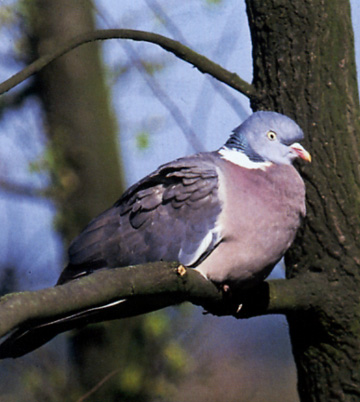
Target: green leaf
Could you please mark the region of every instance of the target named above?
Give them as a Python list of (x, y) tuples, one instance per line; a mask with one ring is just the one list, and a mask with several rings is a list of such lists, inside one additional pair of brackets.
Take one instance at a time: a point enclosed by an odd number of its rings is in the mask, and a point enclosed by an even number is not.
[(149, 148), (150, 144), (150, 136), (149, 132), (145, 131), (140, 131), (136, 136), (136, 144), (137, 148), (141, 150), (145, 150)]

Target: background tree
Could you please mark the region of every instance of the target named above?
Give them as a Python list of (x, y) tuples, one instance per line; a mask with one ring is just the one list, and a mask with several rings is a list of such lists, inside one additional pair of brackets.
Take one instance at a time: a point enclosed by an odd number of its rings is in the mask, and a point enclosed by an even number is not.
[[(45, 115), (45, 127), (49, 140), (47, 147), (47, 158), (51, 161), (50, 170), (52, 177), (52, 196), (58, 207), (57, 226), (66, 243), (73, 239), (90, 220), (111, 205), (121, 195), (125, 187), (120, 166), (116, 121), (110, 105), (110, 96), (101, 59), (99, 43), (95, 42), (77, 49), (52, 63), (35, 76), (34, 92), (39, 96)], [(138, 317), (125, 323), (115, 322), (84, 328), (69, 339), (73, 366), (71, 376), (81, 384), (80, 392), (84, 394), (106, 378), (108, 383), (97, 391), (94, 400), (114, 401), (125, 396), (127, 400), (148, 400), (152, 392), (148, 384), (140, 379), (151, 375), (155, 382), (156, 366), (161, 365), (165, 371), (166, 359), (161, 359), (161, 343), (147, 331), (145, 322), (152, 318)], [(29, 44), (29, 62), (54, 49), (58, 43), (83, 33), (95, 30), (94, 5), (91, 1), (74, 1), (39, 0), (25, 3), (29, 17), (27, 21)], [(140, 380), (131, 382), (127, 379), (129, 375)], [(92, 400), (91, 394), (87, 399)]]
[[(52, 161), (51, 170), (53, 186), (53, 198), (58, 206), (57, 225), (67, 244), (76, 236), (91, 218), (107, 208), (124, 190), (119, 158), (116, 124), (110, 105), (100, 54), (99, 44), (95, 43), (83, 47), (57, 60), (37, 75), (35, 87), (45, 112), (45, 125), (49, 141), (47, 148), (48, 158)], [(28, 24), (29, 50), (30, 62), (51, 50), (60, 41), (95, 29), (92, 3), (88, 1), (73, 2), (69, 1), (46, 1), (38, 0), (25, 4), (29, 15)], [(80, 382), (83, 393), (115, 369), (111, 366), (109, 356), (105, 359), (107, 345), (112, 351), (117, 349), (103, 327), (87, 328), (70, 338), (73, 364), (72, 377)], [(113, 399), (109, 394), (98, 396), (108, 400)], [(93, 366), (92, 360), (102, 362)], [(102, 355), (104, 359), (98, 359)]]

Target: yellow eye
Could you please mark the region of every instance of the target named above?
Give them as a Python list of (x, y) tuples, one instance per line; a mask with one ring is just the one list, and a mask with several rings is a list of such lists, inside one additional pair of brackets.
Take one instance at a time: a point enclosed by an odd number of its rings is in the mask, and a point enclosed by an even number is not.
[(269, 131), (268, 133), (267, 131), (267, 136), (270, 141), (272, 141), (276, 140), (277, 136), (277, 134), (273, 131)]

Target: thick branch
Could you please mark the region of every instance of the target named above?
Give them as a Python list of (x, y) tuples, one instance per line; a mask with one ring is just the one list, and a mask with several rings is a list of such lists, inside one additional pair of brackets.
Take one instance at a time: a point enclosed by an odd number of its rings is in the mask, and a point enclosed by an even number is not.
[(153, 33), (135, 30), (123, 29), (111, 29), (107, 30), (99, 30), (83, 34), (69, 40), (58, 46), (56, 50), (41, 57), (31, 64), (7, 80), (0, 84), (0, 94), (5, 93), (37, 72), (56, 59), (83, 44), (99, 40), (116, 39), (128, 39), (153, 43), (172, 53), (181, 59), (191, 64), (203, 73), (207, 73), (222, 82), (226, 84), (250, 98), (255, 98), (255, 90), (253, 86), (240, 78), (237, 74), (230, 72), (219, 65), (213, 62), (204, 56), (197, 53), (188, 47), (175, 40)]
[[(233, 315), (239, 318), (244, 318), (257, 315), (285, 313), (299, 309), (306, 309), (313, 308), (316, 301), (310, 293), (304, 290), (307, 284), (297, 279), (287, 280), (277, 280), (263, 283), (258, 287), (239, 294), (230, 295), (221, 291), (211, 282), (203, 278), (200, 274), (193, 270), (184, 268), (175, 263), (166, 263), (162, 262), (115, 269), (98, 271), (88, 276), (70, 282), (64, 285), (31, 292), (14, 293), (3, 296), (0, 300), (0, 337), (21, 326), (26, 323), (53, 320), (60, 317), (67, 316), (86, 309), (107, 304), (123, 298), (134, 301), (132, 311), (126, 312), (126, 316), (133, 315), (150, 311), (187, 301), (203, 306), (207, 311), (217, 315)], [(110, 319), (104, 315), (104, 320)], [(238, 308), (241, 303), (242, 309)]]

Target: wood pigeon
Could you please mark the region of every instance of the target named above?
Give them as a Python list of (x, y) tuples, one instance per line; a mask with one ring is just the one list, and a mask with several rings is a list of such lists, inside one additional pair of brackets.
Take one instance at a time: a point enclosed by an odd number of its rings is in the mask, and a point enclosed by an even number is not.
[[(234, 130), (227, 142), (218, 151), (202, 153), (181, 158), (161, 166), (155, 171), (129, 188), (113, 206), (91, 221), (81, 234), (71, 243), (69, 250), (69, 264), (63, 271), (58, 281), (58, 286), (99, 269), (126, 266), (156, 261), (178, 261), (185, 266), (194, 268), (207, 278), (219, 285), (240, 288), (250, 287), (265, 279), (293, 242), (297, 230), (305, 213), (305, 184), (291, 162), (299, 157), (310, 162), (310, 155), (299, 143), (304, 137), (303, 131), (293, 120), (280, 113), (261, 111), (253, 114)], [(83, 312), (32, 328), (18, 329), (0, 346), (0, 357), (15, 357), (23, 355), (46, 342), (58, 333), (75, 327), (91, 314), (104, 314), (104, 309), (117, 309), (116, 302), (102, 308)]]

